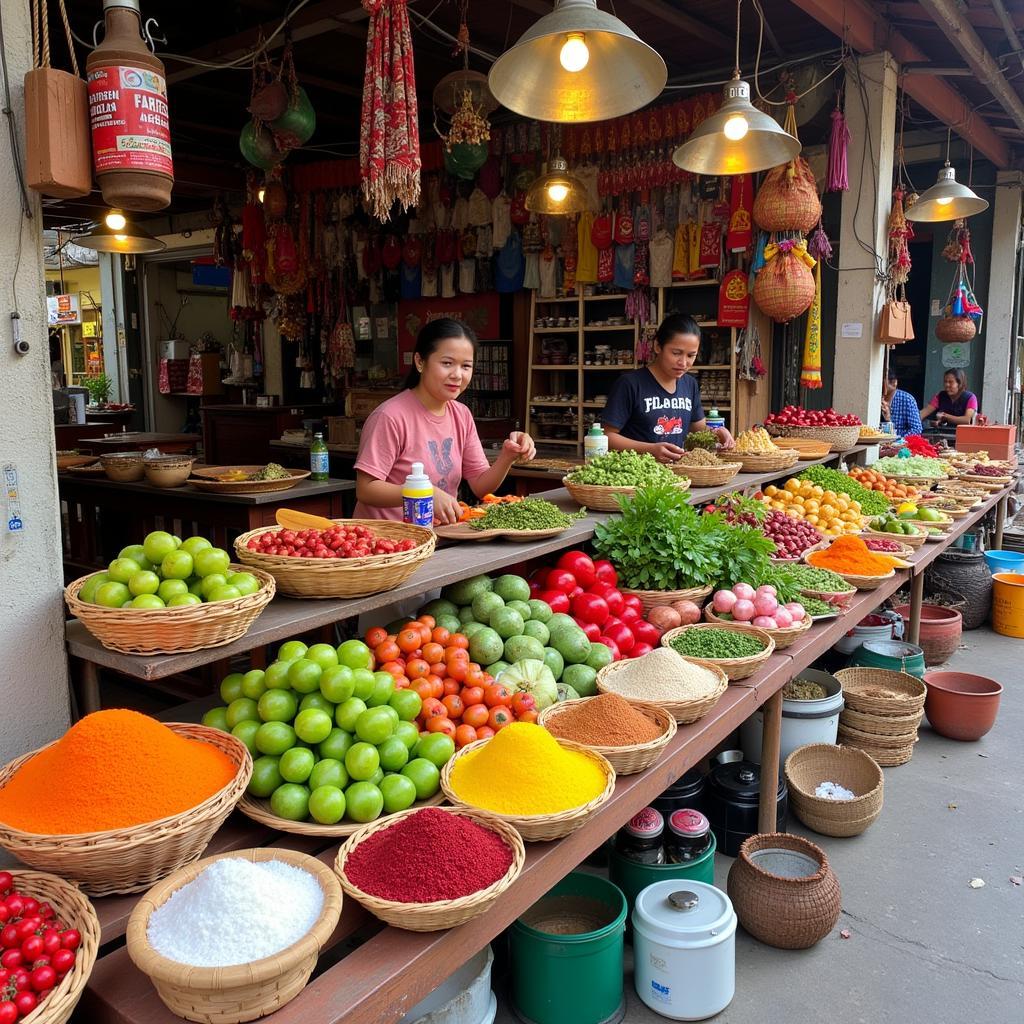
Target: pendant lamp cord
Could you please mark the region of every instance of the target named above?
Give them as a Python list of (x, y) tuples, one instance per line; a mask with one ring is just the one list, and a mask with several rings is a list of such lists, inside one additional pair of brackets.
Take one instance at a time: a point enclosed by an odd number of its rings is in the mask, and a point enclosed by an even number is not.
[(735, 57), (734, 74), (737, 79), (740, 75), (740, 42), (741, 20), (741, 10), (742, 0), (737, 0), (736, 17), (736, 34)]
[(947, 126), (947, 140), (946, 153), (945, 166), (948, 167), (950, 166), (950, 159), (951, 133), (951, 127)]

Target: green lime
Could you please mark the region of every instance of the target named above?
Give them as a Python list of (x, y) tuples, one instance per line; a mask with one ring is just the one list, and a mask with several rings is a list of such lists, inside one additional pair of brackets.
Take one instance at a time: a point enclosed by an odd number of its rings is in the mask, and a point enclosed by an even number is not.
[(331, 644), (321, 643), (312, 645), (304, 656), (308, 660), (312, 661), (320, 666), (323, 671), (338, 664), (338, 657), (336, 649)]
[(284, 781), (279, 770), (279, 758), (275, 756), (262, 756), (255, 759), (253, 763), (253, 772), (246, 791), (255, 797), (264, 799), (269, 797)]
[(298, 698), (292, 690), (268, 689), (259, 699), (258, 707), (260, 719), (265, 722), (291, 722), (297, 713), (298, 705)]
[(242, 690), (243, 696), (258, 701), (263, 694), (267, 689), (265, 681), (265, 671), (260, 669), (253, 669), (243, 675)]
[(431, 733), (421, 739), (413, 752), (414, 757), (423, 758), (440, 768), (452, 757), (455, 751), (454, 741), (449, 737), (441, 733)]
[(299, 712), (295, 719), (294, 724), (296, 735), (306, 743), (317, 744), (323, 741), (331, 732), (333, 725), (331, 716), (325, 711), (315, 708), (311, 708)]
[(226, 716), (227, 708), (223, 706), (218, 706), (207, 711), (202, 718), (202, 724), (208, 727), (227, 732), (231, 731), (227, 724), (227, 720)]
[(316, 762), (313, 752), (305, 748), (299, 747), (294, 747), (283, 754), (280, 759), (279, 766), (279, 771), (286, 782), (295, 783), (305, 783), (309, 777)]
[(326, 825), (333, 825), (338, 823), (344, 816), (346, 808), (346, 798), (340, 787), (332, 785), (323, 785), (313, 789), (309, 796), (308, 805), (309, 814), (316, 822)]
[(174, 579), (168, 579), (160, 582), (157, 592), (158, 596), (166, 602), (170, 602), (172, 598), (184, 595), (189, 593), (186, 581)]
[(369, 668), (373, 663), (372, 653), (367, 645), (358, 639), (352, 639), (342, 643), (337, 649), (338, 662), (353, 669), (362, 668)]
[(80, 589), (78, 593), (79, 599), (86, 603), (94, 603), (96, 590), (104, 583), (110, 582), (110, 578), (109, 574), (105, 572), (93, 574)]
[(161, 580), (153, 571), (143, 570), (132, 575), (127, 582), (129, 589), (133, 596), (148, 595), (156, 595), (161, 584)]
[(393, 736), (378, 745), (378, 751), (381, 768), (387, 772), (399, 772), (409, 760), (410, 753), (404, 742), (398, 738)]
[(304, 694), (315, 692), (319, 687), (322, 670), (317, 663), (306, 658), (301, 658), (292, 662), (288, 675), (289, 684), (297, 691)]
[(339, 728), (333, 728), (327, 738), (319, 744), (318, 751), (321, 758), (342, 761), (345, 755), (354, 742), (352, 735), (348, 732)]
[(401, 775), (413, 781), (418, 799), (428, 799), (436, 794), (440, 786), (440, 773), (437, 767), (429, 760), (419, 757), (406, 764), (401, 770)]
[(388, 705), (397, 711), (400, 720), (411, 723), (419, 715), (422, 708), (422, 700), (414, 690), (408, 689), (401, 689), (395, 691), (388, 700)]
[(374, 675), (374, 683), (371, 695), (367, 700), (368, 707), (377, 707), (388, 704), (391, 697), (395, 692), (395, 686), (394, 677), (388, 672), (379, 672)]
[(277, 659), (280, 661), (291, 662), (304, 657), (308, 650), (307, 645), (300, 641), (296, 640), (292, 640), (284, 643), (278, 651)]
[(366, 710), (366, 704), (359, 698), (353, 697), (338, 705), (335, 715), (335, 723), (347, 732), (354, 732), (356, 722), (360, 714)]
[(393, 735), (395, 723), (385, 709), (380, 707), (372, 707), (361, 713), (356, 722), (355, 733), (359, 740), (377, 745), (382, 743)]
[(307, 819), (309, 814), (309, 791), (305, 786), (291, 783), (285, 783), (277, 788), (271, 796), (271, 810), (276, 816), (293, 821), (303, 821)]
[(255, 743), (258, 750), (264, 754), (279, 756), (295, 746), (296, 736), (293, 728), (284, 722), (276, 721), (269, 721), (262, 724), (256, 734)]
[(153, 609), (166, 607), (165, 603), (155, 594), (140, 594), (132, 599), (132, 600), (126, 607), (145, 609)]
[(261, 727), (262, 723), (247, 720), (239, 723), (229, 731), (246, 746), (249, 751), (251, 756), (257, 757), (260, 753), (255, 743), (255, 738), (257, 733)]
[(353, 695), (359, 699), (364, 701), (368, 701), (374, 689), (375, 681), (374, 673), (367, 668), (361, 667), (352, 670), (353, 686), (354, 684)]
[(381, 782), (379, 788), (383, 798), (383, 809), (385, 813), (393, 813), (410, 808), (417, 798), (416, 786), (410, 778), (400, 774), (392, 774), (385, 777)]
[(333, 758), (325, 758), (316, 762), (309, 777), (308, 785), (314, 790), (325, 785), (335, 786), (343, 790), (348, 785), (350, 780), (347, 772), (341, 761)]
[(288, 678), (291, 662), (275, 661), (265, 670), (264, 677), (264, 683), (268, 689), (275, 689), (288, 690), (292, 688)]
[(408, 750), (412, 750), (420, 740), (419, 731), (416, 725), (413, 721), (406, 721), (404, 720), (399, 722), (395, 729), (395, 737), (401, 740)]
[(375, 746), (366, 742), (358, 742), (353, 744), (345, 756), (345, 767), (352, 779), (359, 781), (369, 780), (380, 768), (380, 756)]
[(240, 697), (229, 704), (226, 711), (226, 722), (230, 729), (242, 721), (259, 721), (260, 717), (257, 704), (254, 700), (244, 697)]
[(321, 675), (319, 684), (320, 692), (330, 701), (336, 704), (342, 703), (354, 695), (354, 689), (355, 685), (353, 671), (347, 666), (335, 665), (324, 670)]
[(243, 695), (241, 688), (244, 677), (242, 673), (232, 673), (224, 678), (220, 685), (220, 695), (222, 700), (229, 704)]
[(362, 823), (373, 821), (379, 816), (383, 808), (384, 800), (380, 789), (371, 783), (363, 781), (357, 781), (349, 786), (345, 792), (346, 808), (347, 815), (351, 820)]

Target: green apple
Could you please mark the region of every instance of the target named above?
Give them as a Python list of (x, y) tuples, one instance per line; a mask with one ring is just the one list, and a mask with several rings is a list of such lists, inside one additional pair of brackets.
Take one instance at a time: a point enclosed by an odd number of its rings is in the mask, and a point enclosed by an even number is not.
[(169, 603), (170, 599), (176, 596), (190, 593), (186, 581), (175, 579), (169, 579), (160, 582), (157, 593), (165, 602)]
[(154, 565), (162, 562), (165, 557), (177, 548), (174, 537), (166, 531), (153, 531), (145, 537), (142, 545), (145, 556)]
[(161, 585), (161, 581), (152, 571), (143, 570), (130, 577), (127, 583), (129, 589), (134, 596), (147, 595), (156, 595)]
[(252, 573), (246, 572), (239, 572), (228, 575), (227, 582), (228, 584), (237, 588), (244, 597), (258, 592), (261, 586), (259, 581)]
[(208, 577), (199, 579), (199, 593), (203, 598), (208, 600), (211, 592), (218, 587), (227, 585), (225, 576), (221, 573), (215, 573)]
[(139, 544), (125, 546), (118, 554), (118, 558), (129, 558), (137, 562), (143, 570), (148, 570), (153, 568), (152, 564), (145, 554), (143, 545)]
[(295, 640), (284, 642), (278, 652), (277, 659), (283, 662), (290, 662), (304, 657), (308, 650), (307, 645), (301, 641)]
[(80, 589), (78, 593), (79, 599), (87, 603), (94, 603), (96, 590), (103, 584), (110, 581), (110, 577), (108, 573), (104, 572), (93, 574)]
[(110, 579), (120, 583), (127, 584), (130, 578), (141, 571), (139, 564), (130, 558), (118, 558), (110, 562), (107, 570)]
[(166, 608), (165, 604), (156, 594), (150, 593), (146, 593), (135, 596), (128, 606), (139, 609), (147, 609)]
[(170, 598), (166, 605), (169, 607), (174, 607), (200, 605), (203, 603), (201, 598), (197, 595), (189, 593), (178, 594)]
[(212, 543), (205, 538), (198, 536), (191, 536), (181, 543), (180, 549), (186, 551), (194, 557), (200, 551), (213, 547)]
[(133, 598), (128, 588), (124, 583), (112, 580), (99, 586), (94, 595), (94, 603), (101, 606), (113, 608), (120, 608)]
[(167, 554), (160, 564), (164, 579), (176, 579), (185, 580), (193, 574), (193, 557), (186, 552), (176, 550)]
[(339, 663), (354, 669), (362, 668), (367, 669), (373, 664), (373, 657), (368, 646), (360, 640), (354, 639), (343, 642), (337, 649)]
[(206, 597), (209, 602), (225, 601), (238, 599), (242, 596), (236, 587), (231, 586), (227, 584), (222, 585), (211, 588)]
[(230, 565), (230, 558), (227, 552), (220, 548), (211, 547), (199, 551), (194, 558), (196, 574), (204, 578), (216, 573), (227, 575)]
[(311, 646), (304, 656), (307, 659), (316, 663), (324, 670), (334, 666), (338, 665), (338, 658), (336, 650), (332, 645), (324, 643), (319, 643)]

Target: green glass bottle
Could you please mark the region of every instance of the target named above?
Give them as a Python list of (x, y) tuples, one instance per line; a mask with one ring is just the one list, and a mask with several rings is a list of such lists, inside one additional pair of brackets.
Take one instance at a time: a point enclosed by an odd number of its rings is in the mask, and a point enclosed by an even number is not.
[(310, 450), (311, 480), (323, 482), (329, 480), (329, 455), (327, 446), (324, 441), (323, 434), (318, 432), (314, 434), (314, 438)]

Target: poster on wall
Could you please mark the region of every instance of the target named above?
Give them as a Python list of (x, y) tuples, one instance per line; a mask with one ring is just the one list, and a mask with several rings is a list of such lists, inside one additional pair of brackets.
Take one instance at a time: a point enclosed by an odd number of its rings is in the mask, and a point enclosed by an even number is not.
[(954, 343), (943, 345), (941, 349), (942, 357), (941, 361), (944, 369), (965, 368), (969, 366), (971, 361), (971, 352), (970, 343)]
[(496, 293), (465, 294), (452, 298), (430, 298), (401, 301), (398, 305), (398, 334), (399, 366), (409, 366), (419, 331), (428, 323), (436, 319), (449, 318), (461, 321), (471, 328), (479, 339), (495, 339), (500, 337), (500, 296)]
[(82, 323), (80, 307), (80, 298), (78, 293), (68, 293), (47, 297), (47, 304), (48, 326), (56, 326), (77, 325)]

